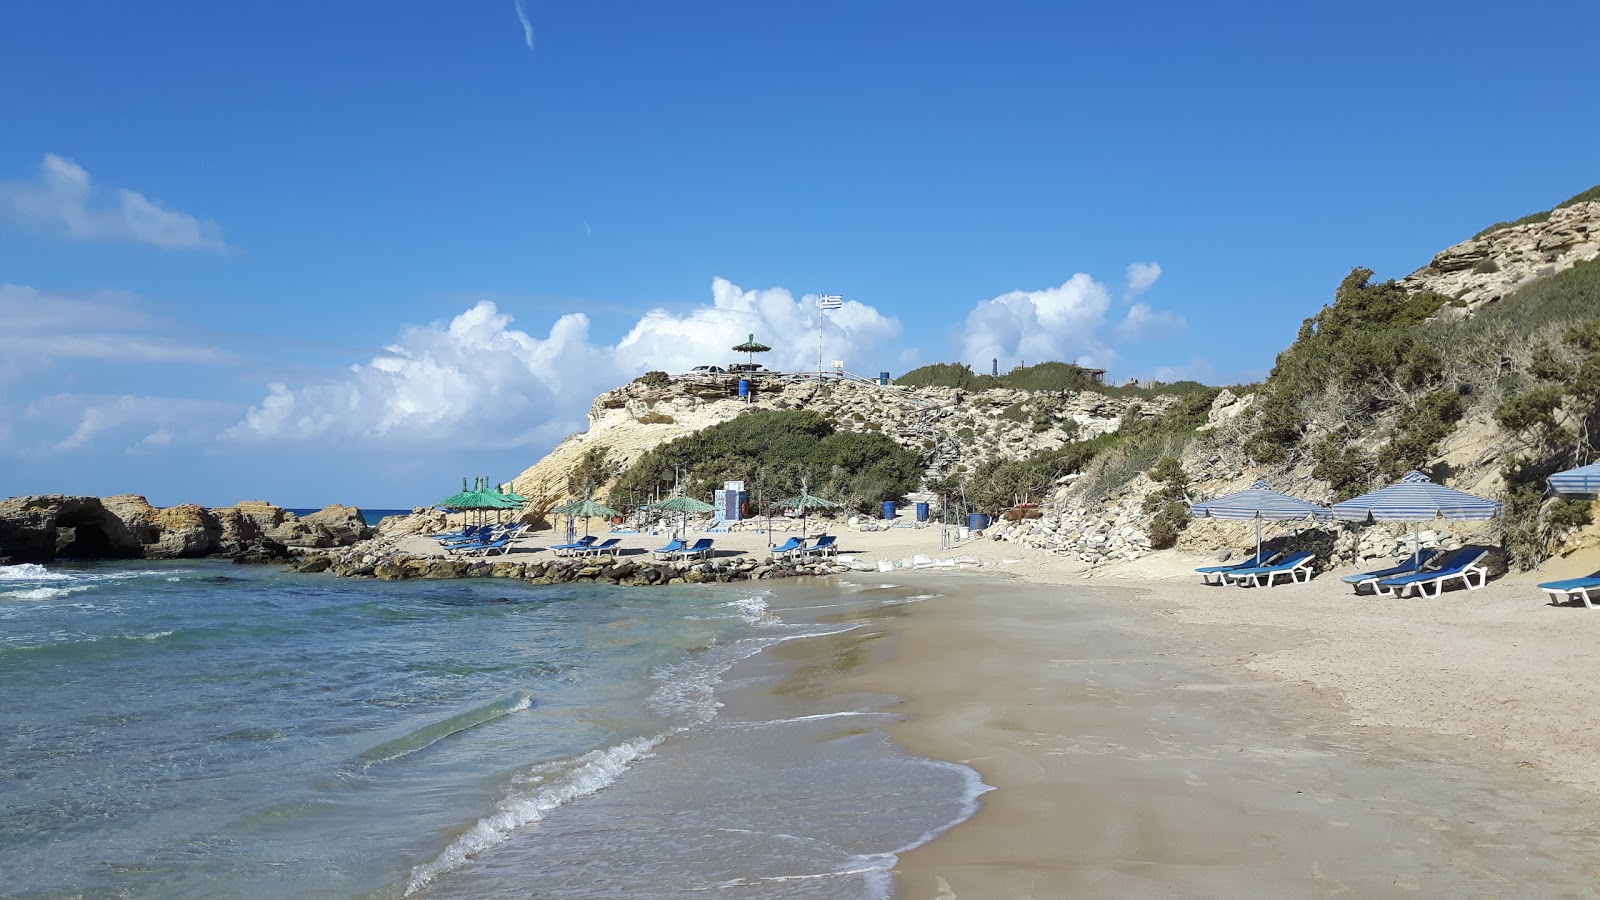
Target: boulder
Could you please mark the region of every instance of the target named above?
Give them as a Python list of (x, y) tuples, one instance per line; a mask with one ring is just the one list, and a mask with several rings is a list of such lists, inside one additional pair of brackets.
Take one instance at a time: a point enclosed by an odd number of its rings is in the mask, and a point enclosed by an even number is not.
[(0, 502), (0, 556), (10, 557), (14, 562), (48, 562), (62, 557), (83, 559), (136, 558), (142, 556), (142, 546), (119, 518), (107, 509), (99, 498), (61, 495), (34, 495), (13, 498)]

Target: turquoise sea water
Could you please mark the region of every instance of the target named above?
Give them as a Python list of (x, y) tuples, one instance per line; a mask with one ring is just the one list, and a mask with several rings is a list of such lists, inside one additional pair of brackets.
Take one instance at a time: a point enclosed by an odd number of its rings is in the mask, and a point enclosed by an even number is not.
[(833, 586), (765, 592), (731, 586), (647, 589), (534, 585), (498, 580), (370, 582), (202, 561), (3, 567), (0, 579), (0, 895), (24, 897), (398, 897), (402, 896), (679, 897), (889, 897), (895, 852), (917, 845), (971, 813), (981, 786), (968, 768), (905, 756), (878, 728), (893, 719), (892, 698), (787, 688), (861, 649), (861, 637), (914, 598), (898, 591)]
[[(361, 513), (366, 524), (370, 526), (376, 526), (386, 517), (397, 515), (408, 515), (413, 510), (407, 509), (368, 509), (362, 508)], [(290, 508), (286, 511), (302, 517), (320, 511), (320, 509), (300, 508)]]

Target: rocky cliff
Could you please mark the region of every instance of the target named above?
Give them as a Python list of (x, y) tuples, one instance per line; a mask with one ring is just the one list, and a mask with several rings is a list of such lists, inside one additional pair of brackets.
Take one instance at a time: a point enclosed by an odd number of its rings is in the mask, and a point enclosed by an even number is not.
[(680, 379), (659, 387), (635, 382), (600, 395), (590, 407), (588, 431), (571, 436), (513, 481), (513, 490), (531, 499), (539, 514), (569, 496), (567, 477), (591, 448), (603, 447), (617, 472), (657, 445), (737, 417), (750, 409), (813, 409), (834, 420), (842, 431), (877, 431), (922, 455), (931, 476), (967, 473), (993, 458), (1013, 459), (1117, 430), (1130, 412), (1143, 417), (1158, 415), (1174, 401), (1172, 397), (1125, 398), (1094, 392), (1034, 392), (1000, 389), (972, 392), (942, 387), (914, 388), (838, 379), (758, 379), (748, 400), (740, 398), (733, 379)]
[(243, 501), (232, 507), (210, 509), (191, 504), (165, 508), (152, 507), (141, 495), (121, 495), (105, 498), (52, 495), (33, 495), (0, 501), (0, 562), (47, 562), (59, 559), (169, 559), (225, 556), (242, 561), (268, 561), (290, 557), (290, 548), (320, 548), (348, 546), (371, 535), (358, 509), (336, 504), (302, 518), (263, 501)]
[(1442, 251), (1427, 264), (1401, 280), (1401, 285), (1412, 291), (1430, 290), (1452, 298), (1455, 302), (1444, 311), (1460, 310), (1469, 312), (1499, 300), (1523, 286), (1600, 256), (1600, 201), (1587, 201), (1553, 209), (1547, 219), (1496, 228)]

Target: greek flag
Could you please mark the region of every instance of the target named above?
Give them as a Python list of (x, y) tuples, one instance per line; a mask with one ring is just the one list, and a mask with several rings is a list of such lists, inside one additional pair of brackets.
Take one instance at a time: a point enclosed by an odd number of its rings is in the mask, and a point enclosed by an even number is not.
[(844, 302), (842, 296), (830, 295), (824, 295), (819, 298), (819, 307), (823, 310), (834, 310), (841, 309)]

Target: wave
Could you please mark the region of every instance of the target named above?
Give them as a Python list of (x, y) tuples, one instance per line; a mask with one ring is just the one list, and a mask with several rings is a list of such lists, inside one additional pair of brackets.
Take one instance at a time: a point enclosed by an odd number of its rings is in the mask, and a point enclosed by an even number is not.
[(0, 592), (0, 598), (5, 598), (17, 600), (38, 601), (47, 600), (88, 590), (88, 585), (68, 587), (38, 587)]
[(356, 760), (362, 771), (376, 764), (391, 762), (424, 749), (451, 735), (532, 707), (532, 696), (527, 692), (518, 692), (510, 696), (485, 705), (418, 728), (400, 737), (377, 746), (359, 755)]
[(750, 625), (774, 624), (778, 617), (771, 611), (766, 599), (771, 593), (763, 592), (723, 604), (723, 608), (730, 608), (738, 610), (744, 620)]
[(478, 821), (473, 827), (454, 841), (434, 860), (413, 869), (404, 891), (406, 897), (425, 887), (442, 874), (460, 868), (479, 853), (501, 843), (516, 829), (541, 820), (549, 813), (579, 798), (591, 795), (614, 783), (630, 765), (648, 754), (667, 737), (659, 735), (592, 751), (576, 759), (573, 766), (564, 776), (529, 795), (513, 795), (501, 800), (495, 813)]
[(71, 575), (53, 571), (40, 564), (34, 563), (19, 564), (0, 566), (0, 582), (11, 581), (47, 581), (72, 580)]

